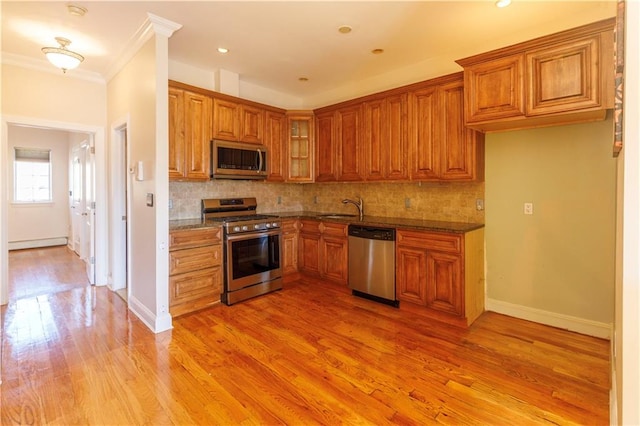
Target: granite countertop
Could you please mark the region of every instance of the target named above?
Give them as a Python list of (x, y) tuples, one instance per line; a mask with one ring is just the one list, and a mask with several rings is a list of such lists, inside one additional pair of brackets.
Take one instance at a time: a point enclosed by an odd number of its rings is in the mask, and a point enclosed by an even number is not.
[[(263, 213), (278, 216), (283, 219), (311, 219), (343, 223), (348, 224), (359, 224), (369, 226), (383, 226), (397, 228), (427, 231), (458, 233), (466, 233), (484, 227), (485, 224), (460, 222), (436, 221), (431, 220), (370, 216), (365, 215), (362, 221), (356, 216), (326, 217), (330, 213), (309, 211), (297, 211), (295, 212), (275, 212)], [(213, 227), (219, 227), (221, 222), (209, 221), (204, 221), (201, 219), (183, 219), (169, 221), (169, 231)]]
[(483, 227), (486, 225), (477, 223), (457, 222), (439, 221), (420, 219), (413, 219), (394, 217), (381, 217), (364, 215), (362, 222), (357, 215), (352, 216), (334, 217), (329, 218), (324, 216), (331, 214), (326, 212), (300, 211), (295, 212), (276, 212), (270, 213), (278, 216), (284, 219), (288, 218), (299, 219), (313, 219), (350, 224), (359, 224), (369, 226), (383, 226), (397, 228), (427, 231), (458, 233), (466, 233)]

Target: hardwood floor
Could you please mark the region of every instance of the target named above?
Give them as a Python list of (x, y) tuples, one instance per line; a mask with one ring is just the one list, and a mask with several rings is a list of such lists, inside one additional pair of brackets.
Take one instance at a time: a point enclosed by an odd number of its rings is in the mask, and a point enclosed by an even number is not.
[(154, 336), (128, 309), (124, 301), (106, 288), (84, 287), (37, 297), (19, 299), (2, 308), (2, 424), (293, 424), (297, 425), (324, 424), (470, 424), (609, 424), (609, 342), (492, 313), (484, 313), (470, 329), (463, 329), (355, 297), (335, 285), (314, 281), (301, 281), (290, 284), (280, 291), (229, 307), (221, 305), (174, 319), (174, 329)]
[(9, 300), (37, 296), (84, 287), (89, 285), (85, 269), (85, 263), (71, 250), (66, 246), (56, 246), (39, 248), (9, 251)]

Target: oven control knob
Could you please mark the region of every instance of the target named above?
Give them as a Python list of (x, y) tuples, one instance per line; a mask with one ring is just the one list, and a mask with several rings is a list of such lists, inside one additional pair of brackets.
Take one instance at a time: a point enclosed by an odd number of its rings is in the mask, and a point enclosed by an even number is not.
[(260, 228), (260, 224), (254, 224), (254, 226), (253, 226), (255, 230), (259, 230)]
[(277, 222), (273, 222), (272, 225), (272, 227), (278, 227), (278, 223)]
[(234, 232), (238, 232), (240, 231), (240, 227), (239, 226), (235, 226), (234, 228), (233, 226), (233, 230)]
[(265, 226), (266, 228), (270, 228), (271, 226), (271, 224), (270, 223), (266, 223)]
[(248, 231), (248, 226), (244, 225), (243, 227), (242, 225), (242, 231)]

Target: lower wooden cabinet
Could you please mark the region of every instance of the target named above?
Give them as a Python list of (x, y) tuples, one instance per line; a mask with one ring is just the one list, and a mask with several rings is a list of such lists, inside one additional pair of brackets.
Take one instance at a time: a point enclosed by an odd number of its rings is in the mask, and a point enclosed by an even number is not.
[(169, 257), (169, 295), (170, 313), (174, 316), (178, 316), (219, 303), (222, 290), (223, 280), (221, 227), (176, 230), (170, 232)]
[(396, 286), (397, 296), (400, 301), (421, 305), (431, 310), (455, 316), (464, 319), (469, 326), (484, 310), (484, 231), (482, 228), (463, 234), (456, 234), (398, 229), (396, 247)]
[(348, 279), (348, 247), (347, 224), (310, 220), (301, 220), (300, 225), (298, 257), (300, 272), (320, 277), (338, 283), (347, 285)]
[(298, 257), (299, 235), (299, 221), (295, 219), (286, 219), (282, 221), (282, 237), (281, 239), (282, 251), (281, 265), (284, 278), (293, 277), (295, 278), (298, 274)]

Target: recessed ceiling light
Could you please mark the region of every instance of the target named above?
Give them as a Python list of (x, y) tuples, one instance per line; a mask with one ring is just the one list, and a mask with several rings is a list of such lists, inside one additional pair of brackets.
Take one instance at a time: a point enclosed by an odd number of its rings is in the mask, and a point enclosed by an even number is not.
[(229, 52), (230, 51), (226, 48), (222, 47), (218, 47), (217, 50), (220, 53), (224, 54)]
[(502, 8), (509, 6), (511, 4), (511, 0), (497, 0), (495, 4), (497, 7)]
[(297, 79), (301, 82), (307, 82), (309, 79), (306, 77), (300, 77)]
[(379, 48), (375, 49), (374, 48), (371, 52), (371, 53), (376, 55), (384, 53), (384, 50)]
[(338, 31), (343, 34), (347, 34), (351, 32), (353, 28), (347, 25), (343, 25), (338, 28)]

